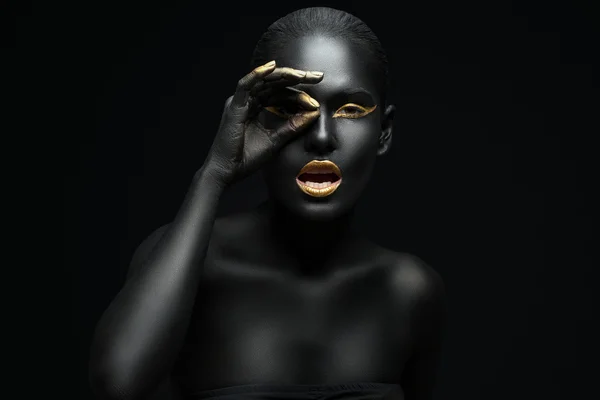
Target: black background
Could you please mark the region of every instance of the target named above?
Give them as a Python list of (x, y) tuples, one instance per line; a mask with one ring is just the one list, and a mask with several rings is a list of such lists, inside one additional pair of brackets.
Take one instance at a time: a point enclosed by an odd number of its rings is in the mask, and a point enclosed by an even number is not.
[[(379, 163), (371, 185), (359, 206), (358, 222), (373, 239), (393, 249), (415, 253), (437, 269), (446, 282), (450, 313), (437, 393), (438, 399), (584, 399), (596, 390), (599, 330), (594, 325), (595, 279), (591, 194), (597, 185), (595, 167), (598, 106), (596, 72), (597, 26), (590, 1), (490, 1), (234, 2), (109, 2), (89, 1), (58, 9), (47, 34), (58, 31), (64, 51), (55, 60), (79, 90), (80, 128), (65, 141), (65, 257), (74, 274), (73, 323), (79, 354), (76, 371), (81, 399), (92, 399), (87, 380), (87, 356), (94, 325), (119, 289), (134, 248), (155, 228), (170, 221), (176, 212), (192, 176), (201, 165), (214, 136), (224, 102), (248, 68), (253, 45), (270, 23), (291, 10), (312, 5), (329, 5), (353, 12), (372, 28), (386, 47), (392, 65), (393, 99), (398, 108), (392, 152)], [(265, 196), (260, 177), (253, 177), (230, 189), (221, 203), (222, 213), (253, 206)]]

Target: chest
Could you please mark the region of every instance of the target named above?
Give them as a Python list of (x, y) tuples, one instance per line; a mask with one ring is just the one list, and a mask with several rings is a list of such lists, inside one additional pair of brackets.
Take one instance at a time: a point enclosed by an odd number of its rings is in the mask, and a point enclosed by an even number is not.
[(410, 349), (410, 323), (409, 312), (393, 302), (385, 287), (385, 276), (375, 271), (325, 280), (303, 281), (279, 278), (274, 275), (252, 272), (240, 268), (231, 273), (220, 274), (216, 277), (202, 281), (185, 345), (181, 353), (178, 371), (185, 384), (199, 390), (216, 386), (228, 386), (260, 382), (292, 383), (296, 384), (354, 382), (360, 381), (391, 382), (398, 379)]

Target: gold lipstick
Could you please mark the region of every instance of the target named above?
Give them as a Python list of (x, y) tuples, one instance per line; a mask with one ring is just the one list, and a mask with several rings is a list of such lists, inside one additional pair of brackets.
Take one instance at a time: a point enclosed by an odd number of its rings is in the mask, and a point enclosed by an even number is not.
[(334, 163), (328, 160), (313, 160), (306, 164), (300, 171), (296, 178), (296, 183), (303, 192), (313, 197), (325, 197), (330, 195), (340, 186), (342, 179), (342, 175), (338, 166)]

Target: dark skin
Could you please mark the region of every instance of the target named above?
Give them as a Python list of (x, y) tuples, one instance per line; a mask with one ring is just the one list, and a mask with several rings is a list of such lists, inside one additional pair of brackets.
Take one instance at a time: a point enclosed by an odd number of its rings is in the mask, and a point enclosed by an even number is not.
[[(384, 107), (374, 59), (365, 50), (339, 38), (317, 35), (293, 40), (281, 53), (272, 55), (278, 66), (261, 66), (239, 82), (236, 92), (226, 103), (221, 125), (204, 165), (196, 174), (174, 222), (155, 231), (135, 252), (126, 283), (98, 323), (93, 343), (90, 370), (92, 386), (101, 399), (178, 399), (197, 391), (247, 384), (332, 384), (354, 382), (381, 382), (401, 385), (406, 400), (430, 399), (438, 360), (445, 312), (444, 287), (438, 274), (416, 257), (387, 250), (369, 241), (352, 227), (352, 211), (371, 174), (376, 158), (390, 149), (394, 106)], [(269, 200), (254, 210), (216, 219), (216, 209), (222, 192), (231, 184), (262, 168), (269, 190)], [(341, 169), (343, 182), (333, 194), (321, 199), (299, 191), (295, 178), (301, 168), (312, 159), (333, 161)]]

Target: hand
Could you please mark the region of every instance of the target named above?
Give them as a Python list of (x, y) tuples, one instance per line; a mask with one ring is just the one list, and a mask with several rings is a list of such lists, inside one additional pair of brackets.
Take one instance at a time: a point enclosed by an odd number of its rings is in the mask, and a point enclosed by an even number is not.
[[(239, 81), (234, 95), (227, 99), (219, 128), (204, 166), (217, 182), (226, 186), (247, 176), (256, 171), (290, 140), (298, 135), (320, 116), (319, 103), (304, 92), (290, 87), (299, 84), (316, 84), (324, 78), (322, 72), (296, 70), (291, 68), (276, 68), (276, 63), (272, 61), (253, 70)], [(286, 121), (275, 129), (267, 129), (255, 118), (261, 109), (279, 101), (293, 102), (298, 105), (296, 114), (287, 116)]]

